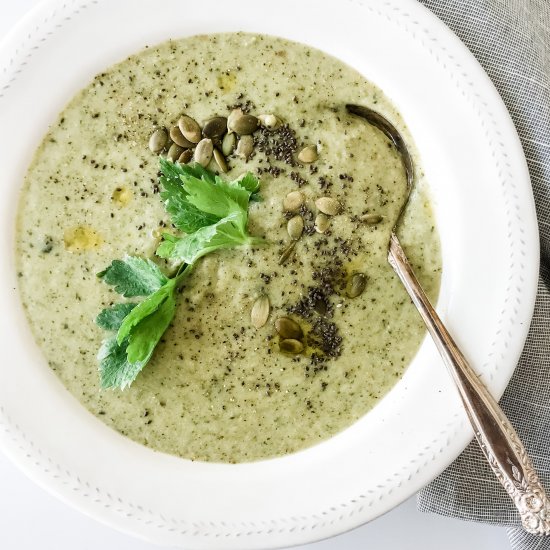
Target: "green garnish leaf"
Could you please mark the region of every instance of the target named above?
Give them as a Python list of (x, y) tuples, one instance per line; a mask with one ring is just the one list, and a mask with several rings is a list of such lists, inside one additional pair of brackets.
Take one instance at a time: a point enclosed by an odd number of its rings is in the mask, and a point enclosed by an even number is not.
[(162, 287), (136, 306), (124, 319), (118, 330), (117, 337), (117, 341), (120, 345), (129, 335), (134, 327), (147, 317), (155, 312), (161, 305), (173, 292), (175, 287), (176, 279), (171, 279)]
[[(171, 219), (176, 228), (186, 233), (191, 233), (203, 227), (217, 222), (218, 218), (212, 215), (201, 211), (188, 201), (180, 201), (178, 196), (172, 193), (171, 198), (166, 199), (166, 209), (171, 215)], [(163, 198), (167, 197), (168, 191), (160, 194)]]
[(160, 159), (162, 174), (160, 182), (164, 189), (161, 193), (161, 197), (164, 201), (165, 207), (167, 211), (171, 216), (171, 221), (178, 229), (187, 233), (191, 233), (203, 227), (217, 222), (219, 218), (211, 214), (201, 211), (187, 200), (188, 195), (183, 186), (182, 176), (186, 177), (181, 165), (168, 161), (165, 159)]
[(258, 180), (252, 173), (248, 172), (242, 176), (237, 180), (236, 179), (234, 183), (240, 186), (248, 191), (252, 194), (257, 192), (259, 188), (260, 184)]
[(118, 331), (124, 319), (137, 304), (135, 303), (120, 303), (112, 306), (112, 307), (104, 309), (97, 317), (95, 321), (98, 326), (106, 330)]
[[(123, 389), (131, 385), (139, 373), (151, 358), (155, 348), (172, 320), (175, 312), (175, 299), (174, 292), (177, 284), (185, 274), (183, 270), (179, 275), (170, 280), (162, 287), (139, 304), (119, 304), (103, 311), (100, 315), (104, 327), (110, 330), (118, 329), (117, 335), (104, 340), (98, 355), (98, 359), (100, 363), (100, 379), (102, 388), (110, 388), (115, 387)], [(127, 312), (125, 317), (121, 318), (125, 308)]]
[(165, 203), (166, 210), (171, 214), (173, 224), (179, 229), (187, 233), (191, 233), (203, 227), (213, 224), (232, 213), (238, 211), (247, 212), (251, 195), (257, 192), (259, 188), (259, 181), (253, 174), (247, 173), (234, 181), (226, 182), (197, 163), (182, 165), (161, 158), (160, 165), (162, 174), (160, 180), (164, 190), (161, 195)]
[(123, 390), (131, 384), (145, 365), (147, 361), (130, 364), (127, 357), (127, 350), (128, 342), (126, 341), (119, 345), (114, 336), (104, 340), (98, 354), (101, 387), (105, 389), (110, 388), (118, 388)]
[(213, 225), (202, 228), (191, 234), (180, 238), (167, 237), (157, 250), (157, 254), (161, 257), (175, 259), (192, 264), (201, 257), (216, 250), (234, 247), (246, 244), (257, 244), (263, 242), (261, 239), (253, 238), (248, 235), (243, 227), (247, 224), (242, 218), (242, 213), (237, 212), (230, 215)]
[[(227, 182), (209, 172), (200, 165), (180, 165), (162, 159), (161, 168), (165, 177), (174, 180), (177, 174), (181, 181), (181, 185), (177, 184), (179, 204), (189, 204), (195, 209), (214, 217), (217, 221), (197, 227), (187, 235), (180, 238), (167, 234), (155, 253), (160, 257), (180, 260), (191, 265), (201, 257), (216, 250), (248, 244), (255, 244), (263, 241), (251, 237), (247, 231), (248, 209), (251, 196), (259, 189), (259, 181), (250, 172), (233, 181)], [(172, 180), (169, 185), (177, 186)], [(177, 201), (173, 200), (170, 204), (175, 205)]]
[(163, 240), (158, 247), (156, 253), (159, 257), (167, 259), (172, 257), (173, 252), (175, 244), (179, 242), (182, 238), (166, 233), (162, 234)]
[(132, 256), (128, 256), (123, 260), (114, 260), (108, 268), (98, 274), (106, 283), (115, 287), (115, 291), (125, 297), (146, 296), (154, 292), (163, 286), (168, 280), (163, 274), (155, 263), (150, 260)]
[(159, 162), (162, 175), (174, 179), (179, 179), (182, 175), (185, 177), (193, 177), (200, 180), (203, 179), (210, 182), (215, 182), (216, 175), (211, 172), (198, 163), (195, 162), (187, 164), (182, 164), (160, 157)]
[(151, 358), (158, 343), (173, 320), (176, 304), (175, 292), (179, 283), (198, 259), (213, 251), (242, 245), (264, 243), (262, 239), (253, 237), (247, 232), (249, 200), (256, 200), (260, 182), (250, 172), (235, 180), (227, 182), (196, 163), (187, 165), (182, 165), (160, 158), (161, 173), (160, 182), (163, 188), (161, 197), (175, 227), (187, 234), (180, 237), (165, 233), (156, 253), (160, 257), (183, 262), (174, 278), (167, 278), (155, 263), (147, 259), (129, 256), (122, 260), (114, 260), (109, 267), (97, 275), (124, 297), (145, 296), (143, 302), (117, 304), (102, 311), (95, 322), (106, 330), (117, 331), (116, 335), (104, 340), (98, 355), (102, 388), (128, 388)]
[(250, 194), (246, 189), (237, 185), (232, 185), (226, 184), (220, 180), (217, 184), (206, 180), (200, 180), (193, 177), (189, 177), (183, 182), (183, 186), (188, 195), (187, 200), (197, 208), (202, 211), (216, 216), (218, 220), (236, 212), (247, 210)]
[(174, 317), (176, 302), (172, 292), (166, 298), (152, 314), (146, 317), (133, 328), (130, 334), (127, 352), (128, 361), (133, 364), (142, 362), (146, 363), (152, 355), (155, 348)]

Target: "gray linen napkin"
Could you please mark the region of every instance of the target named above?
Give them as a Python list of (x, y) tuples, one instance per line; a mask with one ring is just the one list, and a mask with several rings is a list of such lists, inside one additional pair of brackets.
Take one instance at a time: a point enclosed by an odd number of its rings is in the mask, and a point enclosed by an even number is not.
[[(520, 136), (529, 167), (536, 203), (541, 243), (541, 268), (535, 312), (526, 345), (514, 375), (501, 401), (501, 405), (525, 444), (545, 487), (550, 491), (550, 0), (420, 0), (448, 25), (471, 50), (493, 81), (508, 108)], [(422, 511), (508, 526), (511, 545), (516, 550), (550, 550), (550, 537), (536, 537), (519, 529), (519, 517), (510, 501), (485, 462), (483, 456), (474, 440), (455, 462), (419, 494), (418, 507)]]

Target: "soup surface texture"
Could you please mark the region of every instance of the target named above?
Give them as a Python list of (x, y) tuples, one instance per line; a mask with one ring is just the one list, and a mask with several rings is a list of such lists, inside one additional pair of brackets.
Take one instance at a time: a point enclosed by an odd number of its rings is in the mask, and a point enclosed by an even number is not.
[[(330, 437), (360, 419), (398, 381), (425, 336), (422, 323), (386, 260), (389, 235), (404, 199), (406, 186), (403, 168), (396, 150), (380, 132), (344, 111), (348, 102), (368, 105), (392, 119), (415, 150), (399, 115), (381, 91), (349, 66), (311, 47), (267, 36), (236, 33), (190, 37), (147, 48), (103, 72), (74, 97), (52, 125), (36, 153), (27, 174), (19, 206), (17, 245), (20, 291), (32, 330), (49, 364), (67, 389), (100, 420), (137, 442), (160, 451), (195, 460), (227, 462), (249, 461), (292, 453)], [(125, 253), (153, 259), (160, 235), (171, 224), (158, 193), (158, 157), (148, 149), (149, 137), (157, 127), (173, 127), (184, 112), (201, 123), (214, 115), (226, 116), (237, 105), (255, 115), (273, 113), (289, 125), (289, 143), (297, 139), (290, 160), (271, 158), (259, 143), (266, 132), (256, 134), (254, 154), (247, 160), (231, 154), (227, 179), (251, 170), (260, 180), (260, 200), (250, 204), (250, 234), (266, 238), (268, 245), (218, 251), (199, 260), (178, 296), (176, 316), (145, 369), (126, 391), (99, 388), (97, 353), (104, 335), (93, 321), (101, 309), (122, 299), (95, 275)], [(399, 234), (421, 282), (433, 300), (437, 297), (441, 268), (438, 237), (421, 171), (419, 182)], [(296, 189), (303, 193), (305, 230), (287, 261), (279, 264), (281, 253), (290, 242), (282, 199)], [(305, 331), (306, 350), (295, 355), (282, 353), (273, 322), (285, 315), (297, 321)], [(339, 201), (343, 211), (324, 220), (329, 226), (324, 233), (315, 232), (316, 200), (324, 195)], [(253, 303), (264, 293), (272, 305), (267, 324), (256, 329), (250, 321)], [(305, 145), (317, 146), (318, 159), (310, 164), (296, 162), (297, 154)], [(357, 272), (366, 277), (366, 287), (357, 297), (350, 297), (349, 282)], [(156, 258), (163, 271), (171, 267)]]

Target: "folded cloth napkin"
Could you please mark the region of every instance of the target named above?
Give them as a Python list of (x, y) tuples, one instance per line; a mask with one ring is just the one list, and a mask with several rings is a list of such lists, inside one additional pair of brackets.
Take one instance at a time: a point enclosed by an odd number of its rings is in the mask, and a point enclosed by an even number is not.
[[(420, 0), (452, 29), (469, 48), (487, 72), (501, 95), (515, 123), (528, 162), (536, 204), (541, 242), (541, 268), (535, 312), (526, 345), (514, 375), (501, 401), (501, 405), (522, 439), (546, 489), (550, 492), (550, 0)], [(470, 520), (507, 526), (511, 544), (515, 550), (550, 550), (550, 537), (531, 536), (520, 528), (519, 515), (487, 465), (478, 446), (474, 440), (451, 466), (418, 494), (419, 510)]]

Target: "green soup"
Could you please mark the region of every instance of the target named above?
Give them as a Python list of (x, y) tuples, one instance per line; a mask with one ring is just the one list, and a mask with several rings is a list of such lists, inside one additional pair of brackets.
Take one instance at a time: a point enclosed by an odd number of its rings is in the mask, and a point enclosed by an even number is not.
[[(390, 232), (404, 199), (406, 184), (399, 155), (379, 131), (345, 113), (343, 106), (350, 102), (366, 104), (382, 112), (406, 132), (399, 114), (380, 90), (347, 65), (313, 48), (268, 36), (236, 33), (192, 37), (148, 48), (103, 72), (71, 100), (52, 126), (35, 155), (27, 174), (19, 208), (17, 247), (21, 295), (33, 332), (48, 362), (67, 389), (92, 413), (115, 430), (153, 449), (196, 460), (228, 462), (251, 461), (295, 452), (336, 434), (364, 415), (395, 385), (424, 339), (424, 326), (386, 260)], [(273, 113), (294, 129), (297, 148), (315, 144), (319, 158), (310, 164), (269, 159), (258, 142), (250, 160), (230, 156), (228, 179), (250, 170), (259, 176), (261, 200), (251, 205), (249, 231), (268, 240), (268, 245), (219, 251), (199, 260), (178, 297), (177, 314), (150, 362), (128, 390), (100, 390), (97, 356), (103, 333), (93, 322), (100, 309), (121, 299), (95, 276), (114, 259), (130, 254), (153, 258), (161, 234), (171, 223), (157, 192), (158, 157), (147, 148), (150, 134), (160, 126), (173, 126), (184, 112), (200, 122), (215, 115), (227, 116), (236, 104), (254, 114)], [(421, 177), (400, 234), (419, 278), (432, 299), (437, 297), (441, 268), (439, 242), (424, 182)], [(303, 194), (305, 230), (288, 259), (281, 265), (280, 256), (289, 243), (283, 201), (287, 193), (298, 190)], [(305, 331), (306, 350), (296, 354), (282, 353), (274, 322), (285, 315), (297, 321)], [(326, 196), (337, 200), (343, 211), (320, 221), (327, 225), (323, 234), (315, 231), (316, 199)], [(266, 325), (256, 329), (251, 322), (252, 305), (265, 293), (272, 307)], [(360, 294), (350, 298), (350, 281), (358, 272), (367, 284)]]

